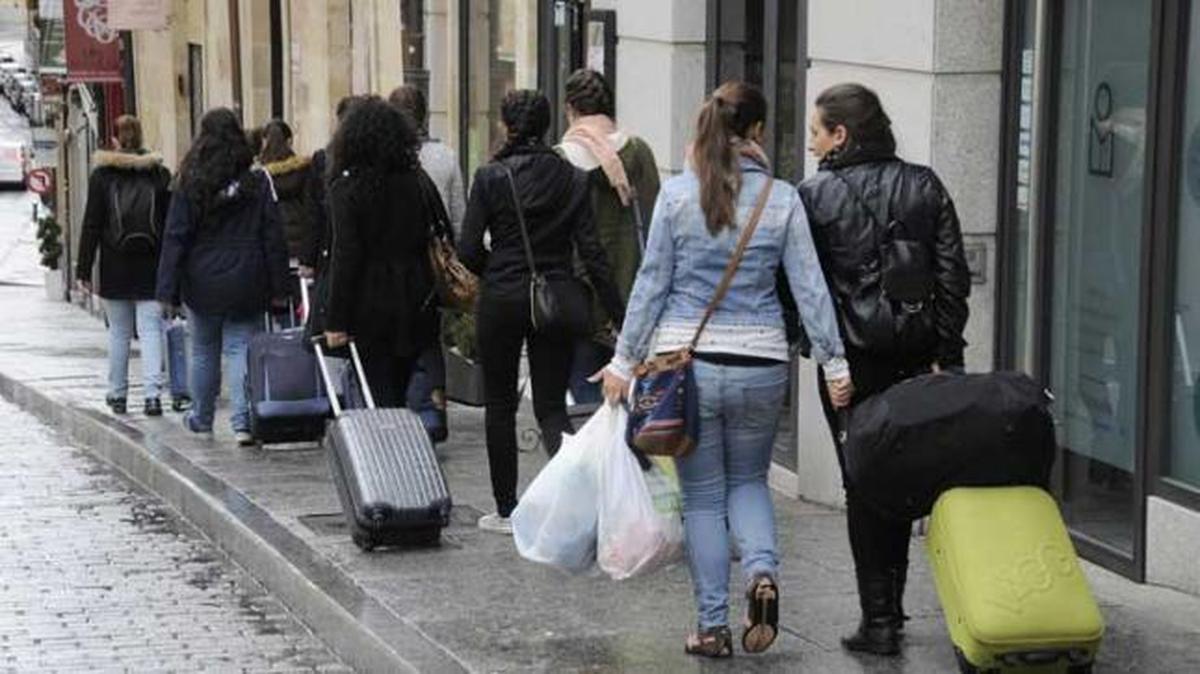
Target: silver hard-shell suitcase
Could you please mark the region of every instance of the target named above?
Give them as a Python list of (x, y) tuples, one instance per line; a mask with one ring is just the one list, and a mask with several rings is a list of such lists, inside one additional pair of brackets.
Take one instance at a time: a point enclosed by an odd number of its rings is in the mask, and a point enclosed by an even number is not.
[[(325, 441), (329, 454), (332, 474), (355, 544), (366, 552), (383, 545), (420, 545), (438, 543), (442, 529), (449, 524), (452, 502), (444, 477), (428, 435), (419, 417), (408, 409), (380, 409), (376, 407), (367, 382), (356, 345), (351, 341), (350, 350), (352, 365), (359, 380), (366, 408), (344, 410), (334, 395), (329, 397), (335, 417), (327, 423)], [(322, 345), (314, 343), (319, 365), (328, 390), (335, 390)]]

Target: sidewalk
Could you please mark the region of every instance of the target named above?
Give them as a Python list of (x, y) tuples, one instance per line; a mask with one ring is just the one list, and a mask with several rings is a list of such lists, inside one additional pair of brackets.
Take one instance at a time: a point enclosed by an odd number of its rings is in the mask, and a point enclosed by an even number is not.
[[(182, 430), (178, 414), (150, 420), (136, 413), (117, 420), (103, 406), (107, 343), (102, 324), (74, 306), (46, 301), (40, 288), (0, 287), (0, 314), (6, 317), (0, 344), (0, 393), (47, 419), (163, 497), (280, 597), (343, 658), (366, 671), (453, 671), (730, 672), (953, 672), (957, 670), (919, 542), (915, 541), (907, 609), (912, 616), (902, 659), (854, 658), (842, 653), (837, 638), (852, 628), (858, 615), (843, 518), (838, 511), (784, 498), (776, 499), (782, 561), (783, 631), (771, 652), (758, 658), (739, 654), (729, 662), (699, 661), (682, 654), (682, 641), (693, 620), (690, 586), (683, 565), (647, 578), (617, 584), (602, 577), (570, 578), (519, 559), (510, 539), (478, 531), (473, 521), (492, 507), (483, 443), (482, 410), (455, 407), (451, 412), (452, 440), (439, 449), (456, 507), (441, 548), (362, 554), (346, 535), (324, 455), (319, 449), (238, 449), (222, 419), (215, 440), (198, 439)], [(1089, 564), (1087, 570), (1109, 625), (1097, 672), (1200, 672), (1200, 598), (1130, 582)], [(523, 452), (521, 474), (525, 483), (537, 472), (543, 457)], [(531, 416), (523, 415), (518, 428), (532, 428)], [(743, 610), (739, 600), (732, 615), (736, 621)]]

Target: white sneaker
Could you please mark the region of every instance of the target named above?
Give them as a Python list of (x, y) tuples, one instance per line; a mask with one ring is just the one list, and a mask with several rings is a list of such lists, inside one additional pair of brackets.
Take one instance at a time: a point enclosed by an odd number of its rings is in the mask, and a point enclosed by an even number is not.
[(497, 512), (481, 517), (478, 521), (478, 527), (482, 530), (505, 535), (512, 535), (512, 527), (510, 518), (499, 516)]
[(236, 441), (239, 446), (251, 446), (256, 444), (255, 438), (253, 436), (249, 431), (235, 431), (234, 436)]

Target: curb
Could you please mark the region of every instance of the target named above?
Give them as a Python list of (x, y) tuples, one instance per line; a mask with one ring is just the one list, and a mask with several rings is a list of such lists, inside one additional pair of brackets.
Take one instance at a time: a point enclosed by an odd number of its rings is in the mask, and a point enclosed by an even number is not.
[(147, 490), (161, 498), (218, 545), (228, 555), (279, 598), (348, 665), (361, 672), (470, 672), (469, 666), (364, 591), (352, 578), (228, 483), (203, 470), (173, 448), (151, 436), (96, 411), (60, 402), (33, 386), (0, 372), (0, 395), (55, 428)]

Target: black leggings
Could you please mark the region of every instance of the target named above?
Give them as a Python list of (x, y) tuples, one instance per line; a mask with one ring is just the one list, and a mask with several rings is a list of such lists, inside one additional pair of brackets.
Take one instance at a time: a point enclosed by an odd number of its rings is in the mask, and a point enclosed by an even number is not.
[(552, 456), (560, 446), (562, 433), (573, 431), (567, 412), (565, 398), (573, 353), (574, 338), (569, 335), (534, 333), (530, 322), (528, 300), (490, 298), (481, 298), (477, 315), (477, 337), (485, 387), (485, 430), (491, 479), (498, 513), (506, 518), (516, 506), (518, 454), (516, 416), (520, 401), (518, 378), (522, 347), (527, 341), (534, 411), (547, 450)]
[[(842, 471), (847, 500), (847, 523), (851, 549), (857, 573), (861, 575), (879, 575), (891, 569), (907, 567), (909, 546), (912, 526), (910, 521), (887, 518), (864, 503), (847, 477), (842, 445), (835, 440), (835, 446)], [(901, 381), (929, 371), (932, 358), (903, 362), (864, 355), (860, 353), (847, 354), (855, 389), (852, 405)], [(837, 412), (832, 406), (825, 384), (823, 371), (819, 371), (818, 387), (827, 422), (835, 439), (840, 436), (840, 423)]]

